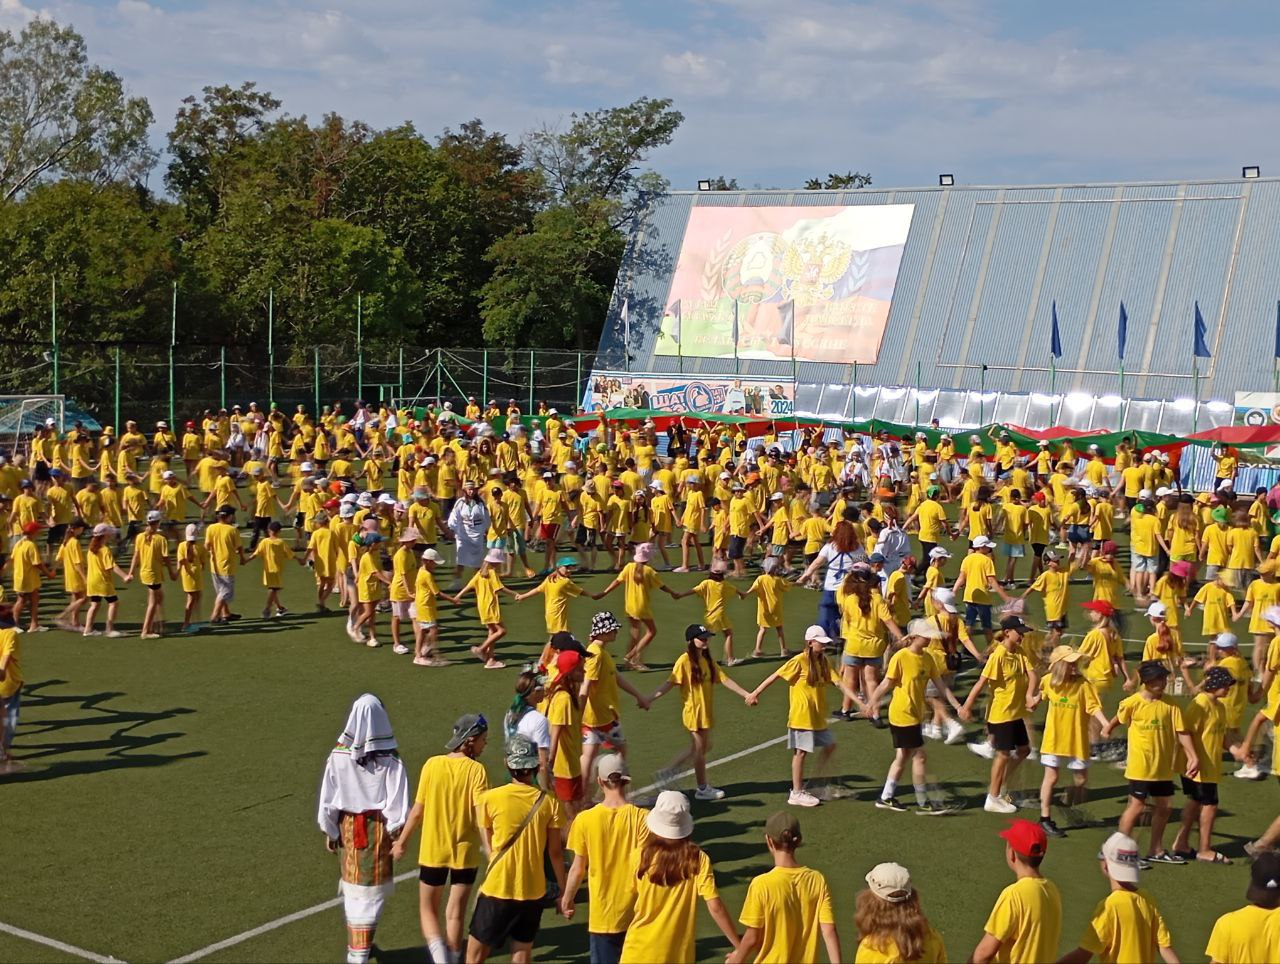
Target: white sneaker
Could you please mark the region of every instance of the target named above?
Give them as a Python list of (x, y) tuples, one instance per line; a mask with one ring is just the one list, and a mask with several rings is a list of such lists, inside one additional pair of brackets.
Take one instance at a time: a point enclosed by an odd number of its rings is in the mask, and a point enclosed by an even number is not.
[(374, 637), (370, 637), (364, 641), (366, 646), (369, 648), (377, 648), (381, 646), (380, 641)]
[(349, 639), (356, 643), (362, 643), (364, 641), (360, 634), (354, 630), (350, 624), (348, 624), (347, 633)]
[(721, 789), (708, 785), (696, 789), (694, 795), (695, 799), (701, 801), (710, 801), (723, 799), (726, 792)]
[(104, 634), (109, 638), (122, 638), (125, 634), (118, 630), (112, 630)]
[(1250, 765), (1244, 765), (1233, 773), (1234, 778), (1249, 780), (1257, 780), (1261, 778), (1261, 774), (1256, 766)]
[(1016, 813), (1018, 808), (1010, 803), (1000, 798), (994, 797), (988, 794), (984, 803), (984, 810), (988, 812), (1007, 814)]
[(400, 655), (405, 655), (410, 653), (411, 651), (408, 647), (400, 643), (393, 644), (393, 653)]
[(673, 572), (680, 573), (686, 573), (690, 571), (689, 567), (681, 566), (672, 570)]
[(994, 748), (988, 743), (982, 742), (967, 744), (969, 751), (986, 759), (994, 759), (995, 753)]
[(922, 736), (927, 739), (936, 740), (942, 739), (942, 732), (940, 726), (935, 723), (926, 723), (921, 726)]
[(797, 791), (793, 790), (789, 792), (787, 801), (788, 805), (804, 807), (815, 807), (820, 805), (821, 801), (813, 794), (805, 790)]
[(945, 737), (944, 741), (946, 745), (955, 745), (964, 741), (965, 729), (963, 725), (957, 721), (952, 720), (947, 724)]

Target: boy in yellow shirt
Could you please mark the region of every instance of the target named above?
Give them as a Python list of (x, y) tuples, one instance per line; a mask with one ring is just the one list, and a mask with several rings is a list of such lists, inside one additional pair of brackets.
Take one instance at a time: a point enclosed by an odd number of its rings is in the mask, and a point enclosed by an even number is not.
[(1077, 948), (1059, 960), (1071, 964), (1084, 964), (1096, 957), (1100, 964), (1134, 961), (1154, 961), (1158, 956), (1168, 964), (1177, 964), (1179, 958), (1173, 951), (1170, 933), (1160, 912), (1149, 894), (1138, 888), (1140, 861), (1137, 842), (1125, 833), (1115, 832), (1103, 844), (1099, 857), (1102, 874), (1110, 884), (1110, 894), (1097, 904)]
[(1194, 780), (1199, 772), (1200, 765), (1195, 744), (1188, 730), (1180, 707), (1164, 696), (1170, 670), (1162, 662), (1151, 660), (1140, 663), (1138, 674), (1142, 684), (1142, 690), (1121, 701), (1115, 716), (1101, 733), (1104, 740), (1120, 725), (1128, 727), (1128, 750), (1125, 776), (1129, 784), (1128, 804), (1119, 821), (1119, 830), (1129, 836), (1149, 801), (1152, 806), (1150, 847), (1148, 861), (1172, 864), (1185, 864), (1185, 859), (1163, 849), (1163, 835), (1170, 815), (1177, 745), (1181, 745), (1186, 758), (1185, 775)]
[(0, 774), (11, 773), (22, 768), (22, 764), (12, 758), (10, 751), (14, 733), (19, 721), (21, 691), (24, 680), (20, 662), (20, 641), (12, 610), (8, 605), (0, 604)]
[(787, 649), (784, 632), (784, 594), (794, 588), (794, 584), (777, 574), (781, 564), (780, 557), (770, 556), (762, 562), (762, 572), (743, 595), (755, 595), (757, 599), (757, 615), (758, 631), (751, 659), (763, 658), (763, 644), (767, 630), (775, 629), (778, 640), (781, 658), (788, 659), (792, 655)]
[(1033, 964), (1057, 959), (1062, 923), (1061, 895), (1056, 885), (1042, 876), (1039, 868), (1047, 852), (1047, 835), (1041, 826), (1028, 820), (1018, 819), (998, 835), (1005, 841), (1005, 862), (1017, 879), (1001, 892), (983, 928), (984, 935), (968, 959), (977, 964), (998, 960), (1012, 964)]
[(283, 586), (284, 563), (294, 559), (294, 551), (279, 537), (283, 526), (278, 520), (273, 520), (268, 524), (268, 536), (259, 542), (252, 554), (252, 558), (261, 559), (263, 568), (263, 584), (267, 590), (267, 600), (261, 615), (265, 619), (286, 615), (288, 611), (280, 601), (279, 593)]

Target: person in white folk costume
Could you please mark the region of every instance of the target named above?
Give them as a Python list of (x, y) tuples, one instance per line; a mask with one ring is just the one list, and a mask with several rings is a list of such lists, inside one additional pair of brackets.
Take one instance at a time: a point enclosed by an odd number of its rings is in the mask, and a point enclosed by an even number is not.
[(326, 849), (339, 855), (341, 879), (339, 889), (343, 901), (347, 930), (347, 964), (364, 964), (368, 961), (378, 919), (393, 890), (392, 842), (403, 828), (411, 802), (407, 777), (385, 707), (377, 697), (366, 692), (353, 703), (344, 729), (327, 760), (320, 790), (318, 824), (326, 836)]

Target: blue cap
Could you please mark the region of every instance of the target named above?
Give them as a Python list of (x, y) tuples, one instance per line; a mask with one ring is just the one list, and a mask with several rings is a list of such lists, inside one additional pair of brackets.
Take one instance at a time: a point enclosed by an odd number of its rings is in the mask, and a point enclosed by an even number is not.
[(868, 558), (868, 562), (875, 564), (882, 564), (886, 562), (885, 556), (881, 553), (877, 551), (872, 553)]
[(556, 566), (574, 567), (579, 564), (578, 560), (572, 556), (561, 556), (556, 562)]

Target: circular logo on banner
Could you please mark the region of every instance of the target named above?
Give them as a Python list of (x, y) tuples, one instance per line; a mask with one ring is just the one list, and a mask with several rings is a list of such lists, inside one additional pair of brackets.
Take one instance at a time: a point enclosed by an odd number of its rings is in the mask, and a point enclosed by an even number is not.
[(690, 411), (709, 411), (714, 408), (715, 402), (711, 389), (706, 385), (700, 382), (692, 382), (685, 388), (685, 408)]
[(1268, 425), (1272, 413), (1264, 409), (1254, 408), (1246, 411), (1243, 416), (1243, 421), (1246, 426), (1257, 427)]

